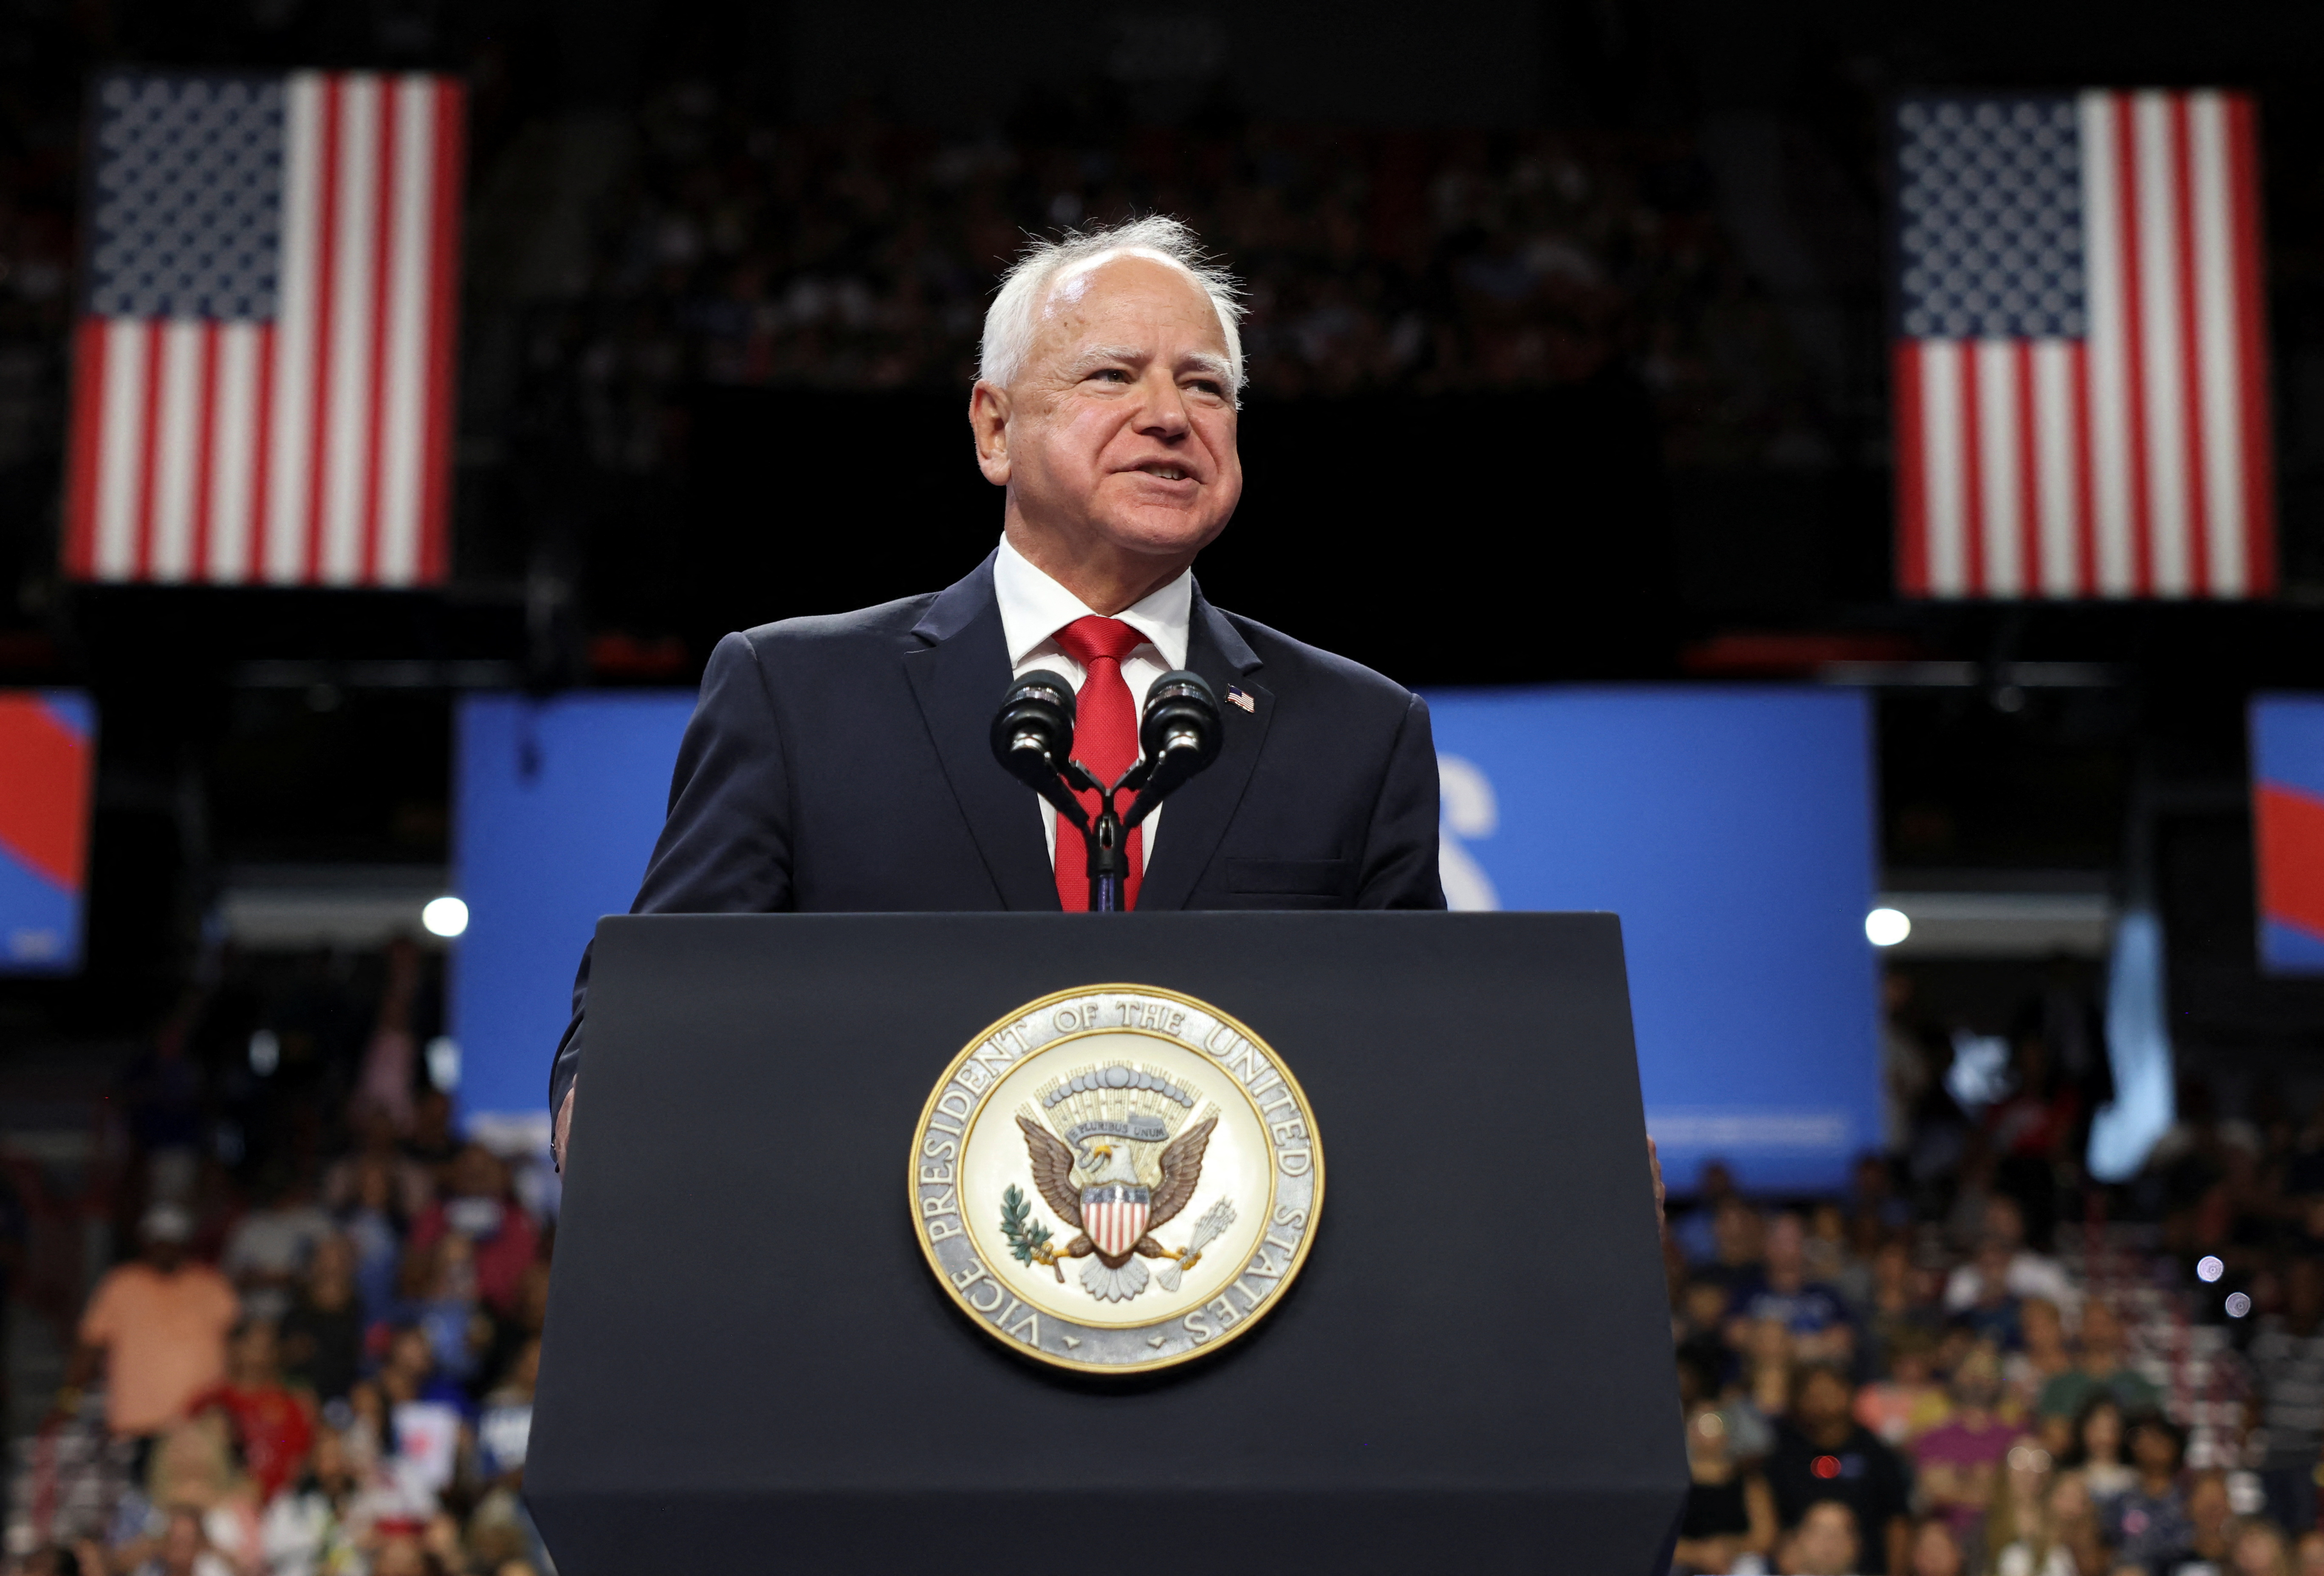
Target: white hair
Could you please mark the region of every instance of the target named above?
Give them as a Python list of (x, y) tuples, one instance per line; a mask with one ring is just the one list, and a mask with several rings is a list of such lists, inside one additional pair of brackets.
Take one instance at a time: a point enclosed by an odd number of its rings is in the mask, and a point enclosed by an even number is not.
[(1031, 348), (1040, 320), (1054, 290), (1119, 256), (1138, 256), (1178, 269), (1205, 293), (1216, 311), (1226, 344), (1231, 386), (1238, 394), (1246, 379), (1239, 327), (1240, 284), (1226, 268), (1211, 260), (1194, 230), (1178, 219), (1156, 214), (1109, 227), (1065, 231), (1058, 240), (1034, 237), (1005, 275), (985, 318), (980, 348), (978, 377), (1004, 387), (1019, 373)]

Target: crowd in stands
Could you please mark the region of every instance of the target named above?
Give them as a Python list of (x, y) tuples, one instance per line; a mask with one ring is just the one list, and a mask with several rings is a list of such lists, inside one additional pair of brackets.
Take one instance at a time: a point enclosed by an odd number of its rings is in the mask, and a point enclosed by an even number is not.
[(538, 327), (535, 358), (588, 384), (600, 462), (636, 470), (662, 461), (671, 393), (693, 381), (849, 389), (967, 387), (985, 303), (1027, 235), (1153, 211), (1185, 218), (1248, 283), (1245, 344), (1257, 398), (1503, 390), (1584, 384), (1610, 372), (1642, 382), (1660, 402), (1673, 459), (1702, 463), (1811, 462), (1821, 453), (1803, 376), (1776, 315), (1738, 263), (1714, 211), (1706, 172), (1683, 134), (1536, 130), (1488, 134), (1263, 125), (1087, 129), (1032, 120), (1010, 136), (943, 137), (860, 113), (831, 125), (768, 125), (729, 107), (707, 84), (680, 81), (655, 94), (640, 117), (637, 153), (599, 205), (586, 288)]
[(247, 977), (191, 1000), (123, 1075), (112, 1100), (131, 1148), (118, 1173), (125, 1261), (103, 1271), (70, 1330), (68, 1370), (34, 1434), (18, 1443), (10, 1488), (9, 1571), (88, 1576), (540, 1576), (551, 1569), (519, 1496), (547, 1302), (554, 1187), (533, 1154), (504, 1155), (457, 1136), (453, 1099), (434, 1085), (422, 1036), (433, 1011), (423, 959), (401, 943), (361, 969), (321, 965), (262, 991)]
[(2263, 1089), (2251, 1120), (2218, 1117), (2200, 1081), (2181, 1089), (2179, 1122), (2132, 1181), (2106, 1186), (2083, 1173), (2091, 1089), (2061, 1070), (2036, 1014), (2015, 1037), (2008, 1075), (1969, 1099), (1956, 1081), (1891, 1059), (1891, 1088), (1914, 1108), (1895, 1154), (1865, 1157), (1844, 1197), (1800, 1202), (1748, 1201), (1726, 1166), (1709, 1165), (1692, 1207), (1674, 1212), (1666, 1247), (1691, 1487), (1675, 1572), (1776, 1572), (1805, 1576), (2324, 1576), (2318, 1485), (2324, 1477), (2324, 1110), (2302, 1126)]

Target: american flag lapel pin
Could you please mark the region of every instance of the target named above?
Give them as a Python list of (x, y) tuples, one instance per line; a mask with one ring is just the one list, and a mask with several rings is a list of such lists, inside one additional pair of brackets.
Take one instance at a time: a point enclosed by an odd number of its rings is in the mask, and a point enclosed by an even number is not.
[(1226, 700), (1248, 713), (1255, 713), (1255, 702), (1251, 697), (1239, 687), (1231, 685), (1226, 691)]

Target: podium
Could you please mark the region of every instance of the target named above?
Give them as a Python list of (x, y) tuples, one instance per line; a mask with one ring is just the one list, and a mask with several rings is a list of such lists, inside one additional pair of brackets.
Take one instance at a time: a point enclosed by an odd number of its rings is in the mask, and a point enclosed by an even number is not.
[[(1490, 1570), (1659, 1576), (1688, 1484), (1618, 921), (1609, 914), (1269, 913), (622, 916), (601, 922), (525, 1494), (564, 1576), (714, 1571), (1012, 1572), (1122, 1564), (1231, 1574)], [(1151, 1374), (1083, 1376), (1016, 1356), (955, 1307), (922, 1252), (905, 1187), (916, 1119), (962, 1047), (1028, 1001), (1079, 987), (1135, 983), (1200, 997), (1262, 1035), (1305, 1089), (1328, 1176), (1305, 1264), (1268, 1317), (1227, 1348)]]

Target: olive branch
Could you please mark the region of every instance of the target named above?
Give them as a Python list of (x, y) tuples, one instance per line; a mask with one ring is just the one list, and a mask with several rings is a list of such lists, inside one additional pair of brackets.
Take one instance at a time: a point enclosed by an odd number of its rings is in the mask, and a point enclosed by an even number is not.
[[(1029, 1201), (1018, 1187), (1010, 1184), (1003, 1192), (1001, 1229), (1010, 1248), (1011, 1254), (1019, 1263), (1030, 1265), (1037, 1263), (1056, 1269), (1056, 1256), (1051, 1246), (1052, 1233), (1045, 1222), (1032, 1217)], [(1056, 1270), (1061, 1283), (1062, 1270)]]

